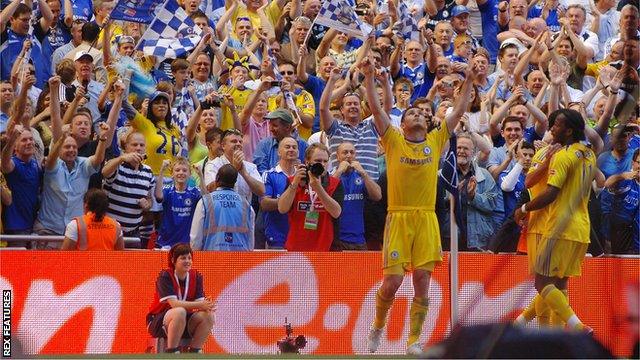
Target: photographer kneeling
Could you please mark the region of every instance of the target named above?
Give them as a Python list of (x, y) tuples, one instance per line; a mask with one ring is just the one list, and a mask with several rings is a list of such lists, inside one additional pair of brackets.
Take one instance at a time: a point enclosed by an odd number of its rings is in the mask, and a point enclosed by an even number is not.
[(329, 158), (329, 151), (325, 145), (317, 143), (308, 147), (305, 153), (305, 164), (297, 166), (295, 175), (289, 178), (289, 185), (278, 201), (278, 211), (282, 214), (288, 213), (290, 226), (285, 246), (288, 251), (329, 251), (334, 240), (338, 235), (338, 219), (340, 215), (343, 197), (343, 190), (340, 180), (327, 174), (326, 169)]

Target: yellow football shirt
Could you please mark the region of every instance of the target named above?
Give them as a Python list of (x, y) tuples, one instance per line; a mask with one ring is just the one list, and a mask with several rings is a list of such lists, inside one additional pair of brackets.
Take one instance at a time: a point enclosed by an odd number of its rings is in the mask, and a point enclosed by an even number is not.
[[(530, 212), (527, 227), (527, 233), (532, 234), (544, 234), (548, 216), (548, 206), (542, 209)], [(529, 174), (539, 167), (546, 159), (550, 146), (546, 146), (536, 152), (532, 159), (531, 167), (529, 168)], [(548, 177), (548, 171), (540, 180), (539, 182), (529, 189), (531, 199), (535, 198), (544, 191), (547, 185)]]
[[(236, 88), (232, 86), (224, 85), (220, 87), (219, 92), (221, 94), (230, 94), (234, 101), (234, 104), (236, 108), (236, 112), (239, 114), (244, 106), (247, 102), (248, 98), (254, 91), (247, 88), (241, 90)], [(222, 109), (222, 114), (221, 118), (220, 127), (223, 130), (234, 128), (233, 119), (230, 109), (225, 106)]]
[[(315, 105), (312, 95), (305, 90), (301, 90), (297, 95), (294, 91), (293, 96), (295, 104), (298, 109), (300, 114), (310, 115), (311, 117), (315, 117), (316, 112)], [(277, 94), (279, 95), (271, 96), (268, 100), (268, 109), (270, 112), (275, 110), (280, 107), (287, 107), (282, 103), (282, 94)], [(300, 137), (307, 141), (310, 136), (313, 129), (301, 125), (297, 129)]]
[[(138, 113), (134, 118), (132, 122), (132, 127), (137, 131), (143, 134), (146, 140), (146, 151), (147, 159), (143, 162), (152, 168), (153, 175), (157, 175), (159, 172), (164, 159), (172, 160), (181, 153), (182, 148), (180, 140), (180, 130), (175, 126), (168, 130), (163, 121), (158, 122), (157, 126), (144, 116)], [(163, 176), (170, 176), (168, 169)]]
[[(256, 12), (249, 11), (245, 6), (239, 6), (234, 12), (231, 17), (232, 27), (232, 34), (234, 38), (240, 40), (235, 33), (235, 26), (238, 18), (249, 18), (252, 24), (254, 31), (257, 31), (258, 28), (262, 26), (262, 20), (259, 14)], [(282, 9), (278, 7), (277, 1), (271, 1), (264, 9), (265, 14), (267, 19), (271, 23), (271, 27), (274, 27), (282, 13)], [(254, 32), (251, 38), (252, 42), (258, 39)]]
[(552, 238), (557, 238), (585, 243), (590, 243), (590, 221), (588, 211), (588, 204), (592, 181), (595, 175), (596, 161), (594, 152), (582, 143), (578, 142), (564, 148), (556, 153), (550, 162), (548, 184), (560, 189), (558, 196), (549, 206), (548, 224), (545, 236)]
[(439, 162), (444, 145), (449, 137), (449, 132), (446, 126), (446, 122), (441, 122), (441, 128), (435, 129), (428, 133), (425, 141), (418, 143), (414, 143), (405, 139), (399, 129), (389, 126), (386, 132), (382, 137), (382, 142), (386, 156), (388, 183), (388, 211), (417, 210), (435, 210), (436, 193), (437, 187)]

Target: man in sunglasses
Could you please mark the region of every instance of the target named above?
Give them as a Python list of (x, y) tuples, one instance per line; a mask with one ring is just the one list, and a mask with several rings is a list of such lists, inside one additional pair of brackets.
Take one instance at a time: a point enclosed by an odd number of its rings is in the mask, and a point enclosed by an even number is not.
[(223, 155), (207, 163), (204, 170), (204, 179), (209, 191), (215, 190), (218, 186), (215, 181), (218, 171), (224, 164), (231, 164), (235, 168), (239, 175), (235, 185), (235, 190), (251, 204), (252, 193), (260, 197), (264, 194), (265, 189), (264, 184), (256, 166), (252, 162), (245, 161), (243, 149), (243, 135), (238, 129), (229, 129), (224, 132), (222, 136), (222, 145)]

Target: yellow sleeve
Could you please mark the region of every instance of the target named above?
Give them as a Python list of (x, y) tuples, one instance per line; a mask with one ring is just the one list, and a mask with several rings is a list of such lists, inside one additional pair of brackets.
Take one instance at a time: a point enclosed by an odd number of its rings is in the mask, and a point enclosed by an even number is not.
[(304, 114), (309, 115), (315, 117), (316, 112), (315, 105), (313, 98), (307, 91), (302, 91), (296, 100), (296, 105), (300, 111)]
[(591, 64), (587, 64), (587, 66), (585, 70), (585, 75), (588, 76), (592, 76), (597, 78), (599, 74), (599, 67), (597, 63), (589, 63)]
[(153, 133), (155, 133), (155, 127), (151, 121), (141, 114), (137, 112), (134, 118), (131, 122), (132, 127), (136, 130), (142, 133), (146, 136), (146, 134)]
[(282, 13), (282, 9), (278, 7), (277, 1), (275, 0), (271, 0), (270, 4), (266, 7), (265, 12), (267, 19), (271, 22), (272, 26), (275, 26)]
[(571, 168), (572, 162), (571, 156), (570, 152), (566, 149), (565, 149), (555, 154), (551, 161), (549, 168), (549, 175), (548, 179), (547, 184), (555, 187), (561, 189), (567, 179), (567, 176)]
[(549, 146), (542, 148), (535, 153), (532, 159), (530, 168), (529, 169), (527, 173), (532, 173), (539, 166), (543, 163), (548, 147)]

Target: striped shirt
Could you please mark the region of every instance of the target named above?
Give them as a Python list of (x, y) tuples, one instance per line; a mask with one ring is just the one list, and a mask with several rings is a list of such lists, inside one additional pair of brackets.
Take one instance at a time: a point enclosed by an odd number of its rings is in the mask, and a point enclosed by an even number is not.
[(334, 169), (338, 167), (336, 154), (339, 145), (344, 141), (353, 143), (356, 150), (356, 160), (360, 162), (365, 171), (376, 181), (379, 177), (378, 160), (378, 134), (372, 119), (368, 119), (361, 121), (358, 125), (354, 127), (346, 123), (334, 119), (333, 123), (326, 133), (329, 139), (330, 161), (330, 165)]
[(155, 187), (155, 178), (149, 165), (142, 164), (138, 169), (135, 169), (127, 163), (122, 163), (117, 169), (112, 176), (104, 179), (104, 188), (109, 198), (109, 208), (107, 214), (119, 222), (122, 226), (123, 232), (129, 233), (137, 229), (142, 219), (142, 210), (139, 205), (139, 199), (147, 197), (152, 192)]

